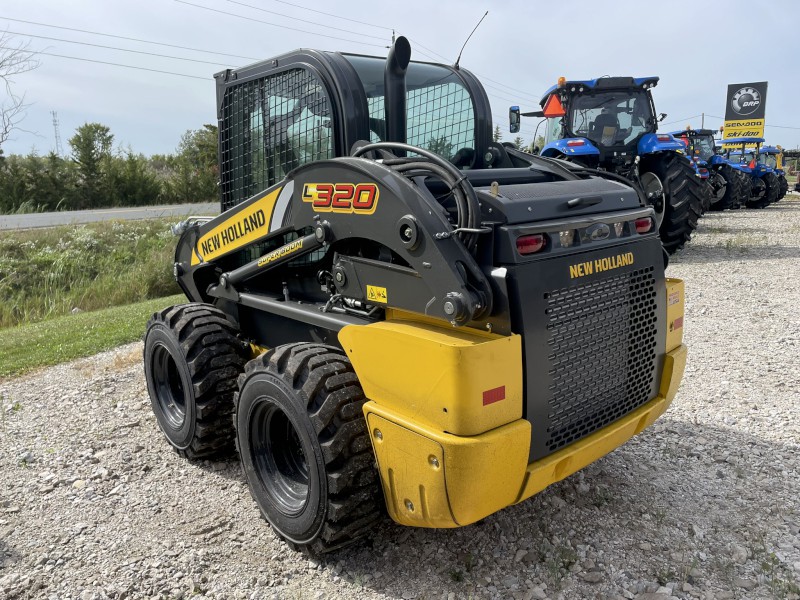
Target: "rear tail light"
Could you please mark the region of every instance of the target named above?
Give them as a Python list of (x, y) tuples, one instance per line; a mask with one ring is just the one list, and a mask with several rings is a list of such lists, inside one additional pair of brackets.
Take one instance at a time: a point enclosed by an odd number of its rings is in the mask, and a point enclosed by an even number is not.
[(545, 244), (545, 236), (542, 234), (534, 234), (530, 235), (519, 236), (516, 241), (517, 249), (520, 255), (529, 255), (538, 252), (544, 248)]
[(583, 140), (569, 140), (566, 145), (569, 147), (581, 146), (585, 145), (585, 141)]
[(668, 142), (673, 140), (672, 136), (668, 134), (658, 134), (656, 139), (660, 142)]
[(652, 219), (649, 216), (644, 218), (640, 218), (635, 220), (635, 228), (637, 233), (642, 234), (649, 232), (651, 230), (653, 223)]

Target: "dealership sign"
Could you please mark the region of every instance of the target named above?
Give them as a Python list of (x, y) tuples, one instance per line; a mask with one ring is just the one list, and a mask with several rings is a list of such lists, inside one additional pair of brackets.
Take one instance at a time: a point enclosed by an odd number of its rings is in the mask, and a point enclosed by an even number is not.
[(733, 84), (728, 85), (727, 99), (723, 137), (723, 144), (728, 139), (743, 137), (764, 137), (764, 132), (766, 99), (768, 82), (753, 82), (755, 83)]

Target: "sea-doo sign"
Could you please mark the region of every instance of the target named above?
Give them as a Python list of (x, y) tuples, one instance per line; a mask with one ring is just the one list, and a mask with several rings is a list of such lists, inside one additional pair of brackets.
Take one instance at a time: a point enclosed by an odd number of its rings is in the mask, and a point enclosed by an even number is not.
[(723, 140), (744, 137), (763, 137), (764, 131), (766, 99), (768, 82), (752, 82), (754, 83), (729, 84), (728, 89), (723, 136)]

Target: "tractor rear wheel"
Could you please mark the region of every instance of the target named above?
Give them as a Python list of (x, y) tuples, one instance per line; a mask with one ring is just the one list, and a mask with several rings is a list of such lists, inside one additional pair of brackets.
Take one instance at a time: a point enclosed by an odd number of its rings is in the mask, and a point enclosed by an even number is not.
[(247, 355), (246, 346), (237, 337), (237, 331), (221, 311), (210, 305), (195, 303), (170, 307), (154, 314), (148, 323), (144, 341), (144, 367), (147, 386), (153, 410), (159, 426), (170, 444), (184, 457), (194, 459), (226, 454), (234, 449), (234, 433), (231, 420), (237, 378), (243, 370)]
[(697, 177), (694, 169), (686, 158), (677, 154), (664, 154), (651, 157), (643, 163), (642, 172), (652, 171), (664, 185), (664, 215), (659, 231), (662, 243), (668, 254), (672, 254), (681, 248), (690, 238), (692, 233), (697, 227), (698, 220), (702, 213), (703, 191), (705, 183)]
[(711, 211), (720, 211), (739, 207), (747, 198), (749, 194), (748, 180), (738, 171), (729, 165), (723, 165), (720, 169), (719, 174), (725, 179), (726, 183), (725, 191), (722, 197), (711, 205)]
[(779, 183), (779, 192), (777, 201), (781, 199), (785, 196), (788, 191), (789, 186), (785, 175), (778, 175)]
[(349, 545), (368, 533), (382, 515), (383, 502), (372, 449), (362, 408), (366, 399), (348, 358), (338, 348), (310, 343), (296, 343), (277, 347), (249, 362), (239, 381), (235, 418), (238, 447), (242, 465), (253, 498), (273, 528), (293, 549), (316, 555)]
[(780, 183), (776, 174), (774, 173), (767, 173), (763, 176), (762, 180), (765, 186), (765, 191), (764, 195), (757, 199), (747, 202), (746, 206), (749, 208), (761, 209), (777, 201), (780, 188)]

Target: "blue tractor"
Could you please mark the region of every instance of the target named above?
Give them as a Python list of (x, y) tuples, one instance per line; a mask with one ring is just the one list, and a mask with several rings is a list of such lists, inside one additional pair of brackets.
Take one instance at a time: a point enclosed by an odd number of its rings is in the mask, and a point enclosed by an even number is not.
[(727, 159), (732, 162), (748, 168), (750, 172), (750, 190), (749, 197), (745, 203), (745, 207), (760, 209), (778, 201), (781, 190), (780, 180), (773, 167), (769, 166), (766, 161), (761, 160), (760, 148), (765, 138), (755, 137), (741, 137), (739, 138), (724, 139), (724, 144), (727, 148)]
[[(562, 77), (556, 85), (547, 90), (540, 102), (543, 111), (520, 113), (524, 116), (542, 116), (546, 118), (545, 145), (540, 152), (542, 156), (563, 159), (579, 164), (588, 169), (615, 173), (638, 185), (649, 203), (656, 211), (662, 244), (670, 255), (681, 248), (690, 238), (703, 211), (703, 204), (712, 192), (697, 174), (692, 164), (683, 153), (685, 146), (670, 134), (657, 133), (658, 123), (665, 115), (656, 116), (651, 91), (660, 78), (603, 77), (598, 79), (569, 81)], [(511, 124), (519, 123), (519, 107), (512, 107)]]
[(673, 132), (671, 134), (687, 146), (687, 154), (698, 166), (703, 165), (707, 168), (709, 176), (708, 181), (711, 187), (712, 195), (710, 210), (717, 211), (740, 208), (750, 196), (750, 169), (737, 162), (731, 162), (719, 153), (714, 140), (715, 131), (707, 129), (693, 129), (688, 127), (684, 130)]
[(771, 146), (765, 145), (760, 147), (759, 152), (759, 162), (762, 162), (773, 169), (779, 180), (779, 192), (777, 201), (781, 200), (786, 195), (789, 186), (783, 166), (783, 149), (779, 146)]

